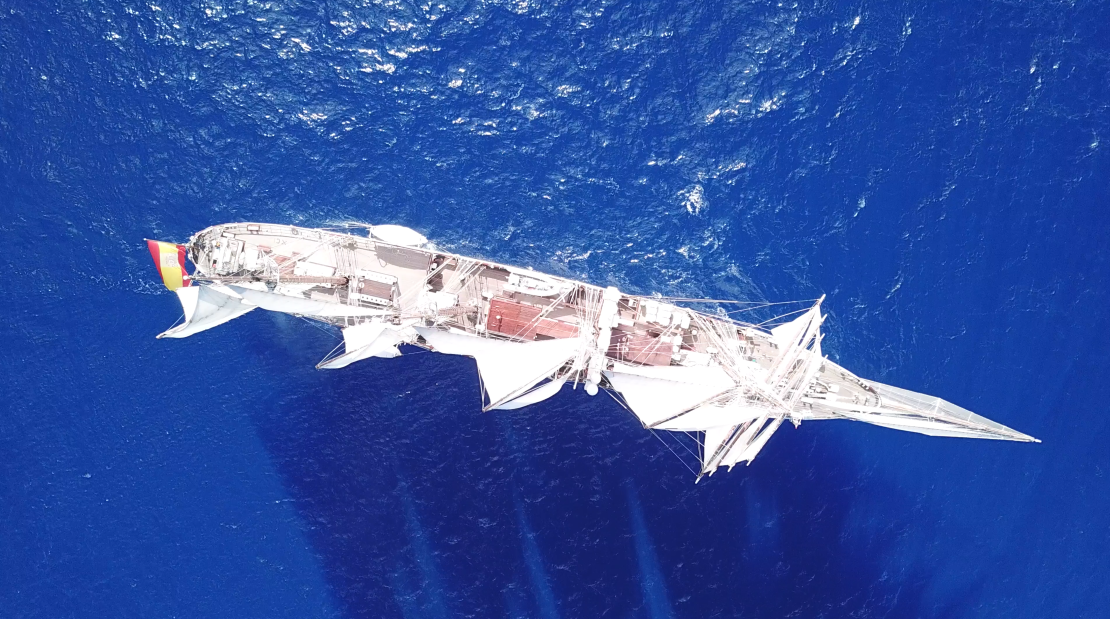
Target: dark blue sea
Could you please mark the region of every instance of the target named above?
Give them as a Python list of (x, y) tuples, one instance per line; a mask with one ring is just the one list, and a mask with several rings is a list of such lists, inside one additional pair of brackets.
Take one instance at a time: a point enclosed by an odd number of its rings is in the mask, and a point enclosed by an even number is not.
[[(1097, 618), (1110, 616), (1110, 6), (1104, 2), (855, 2), (435, 0), (0, 0), (0, 618), (841, 618)], [(682, 461), (611, 399), (568, 389), (539, 407), (481, 414), (476, 370), (469, 359), (416, 352), (328, 373), (312, 368), (337, 342), (337, 333), (289, 316), (257, 312), (183, 341), (154, 339), (182, 314), (175, 297), (163, 288), (142, 239), (182, 241), (204, 226), (243, 219), (321, 227), (349, 220), (410, 225), (447, 249), (645, 294), (778, 301), (826, 296), (825, 352), (862, 376), (938, 395), (1042, 440), (1040, 445), (923, 437), (851, 422), (816, 422), (780, 429), (753, 464), (695, 483)]]

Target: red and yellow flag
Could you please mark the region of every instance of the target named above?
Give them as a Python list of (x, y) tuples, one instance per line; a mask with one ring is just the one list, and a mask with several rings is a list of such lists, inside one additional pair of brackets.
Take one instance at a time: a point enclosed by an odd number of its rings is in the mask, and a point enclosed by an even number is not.
[(151, 240), (147, 240), (148, 248), (163, 280), (167, 288), (172, 291), (182, 287), (191, 286), (191, 281), (185, 269), (186, 247), (181, 245)]

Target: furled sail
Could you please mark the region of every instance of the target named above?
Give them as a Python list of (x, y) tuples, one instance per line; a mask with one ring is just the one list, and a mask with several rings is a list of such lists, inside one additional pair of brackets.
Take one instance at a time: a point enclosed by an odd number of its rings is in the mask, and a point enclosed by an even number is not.
[(415, 327), (417, 331), (434, 350), (443, 353), (470, 356), (476, 360), (480, 377), (489, 402), (485, 410), (492, 409), (528, 390), (577, 355), (582, 343), (578, 338), (556, 339), (527, 342), (514, 342), (434, 329), (425, 327)]
[(627, 405), (646, 427), (651, 427), (676, 417), (735, 387), (735, 384), (719, 366), (692, 367), (672, 366), (634, 366), (615, 363), (613, 369), (603, 372), (611, 386), (619, 392)]
[(225, 323), (254, 309), (255, 305), (245, 304), (238, 297), (219, 291), (217, 287), (200, 285), (179, 287), (174, 290), (184, 310), (185, 318), (183, 323), (160, 334), (157, 338), (184, 338)]
[(230, 285), (229, 288), (239, 295), (246, 302), (270, 311), (310, 316), (331, 317), (381, 316), (393, 313), (388, 310), (377, 309), (339, 303), (313, 300), (286, 295), (256, 290), (240, 286)]
[(344, 354), (317, 364), (317, 369), (337, 369), (345, 367), (352, 363), (372, 357), (393, 358), (401, 354), (397, 346), (403, 339), (392, 324), (379, 322), (366, 322), (342, 329), (345, 349)]

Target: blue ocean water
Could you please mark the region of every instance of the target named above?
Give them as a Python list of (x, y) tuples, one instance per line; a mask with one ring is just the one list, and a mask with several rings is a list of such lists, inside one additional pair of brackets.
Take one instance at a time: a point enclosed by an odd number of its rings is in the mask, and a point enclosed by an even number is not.
[[(1110, 240), (1110, 5), (1096, 2), (614, 2), (335, 0), (90, 0), (61, 3), (0, 0), (0, 617), (21, 617), (1106, 617), (1110, 602)], [(420, 353), (319, 373), (312, 366), (336, 344), (334, 334), (292, 318), (258, 312), (184, 341), (154, 340), (181, 312), (158, 281), (142, 238), (179, 240), (210, 224), (248, 219), (322, 226), (348, 219), (413, 226), (446, 248), (642, 293), (774, 301), (827, 296), (826, 353), (863, 376), (939, 395), (1045, 441), (1039, 445), (929, 438), (846, 422), (809, 423), (779, 431), (752, 465), (698, 483), (675, 456), (610, 399), (567, 390), (542, 405), (510, 413), (480, 414), (476, 371), (466, 359)]]

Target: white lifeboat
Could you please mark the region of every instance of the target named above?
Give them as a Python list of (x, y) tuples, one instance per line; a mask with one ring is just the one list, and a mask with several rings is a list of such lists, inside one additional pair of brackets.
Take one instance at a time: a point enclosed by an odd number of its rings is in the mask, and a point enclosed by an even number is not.
[(418, 232), (410, 228), (398, 225), (387, 224), (373, 226), (369, 228), (371, 237), (391, 245), (410, 247), (422, 247), (428, 242), (427, 238)]

